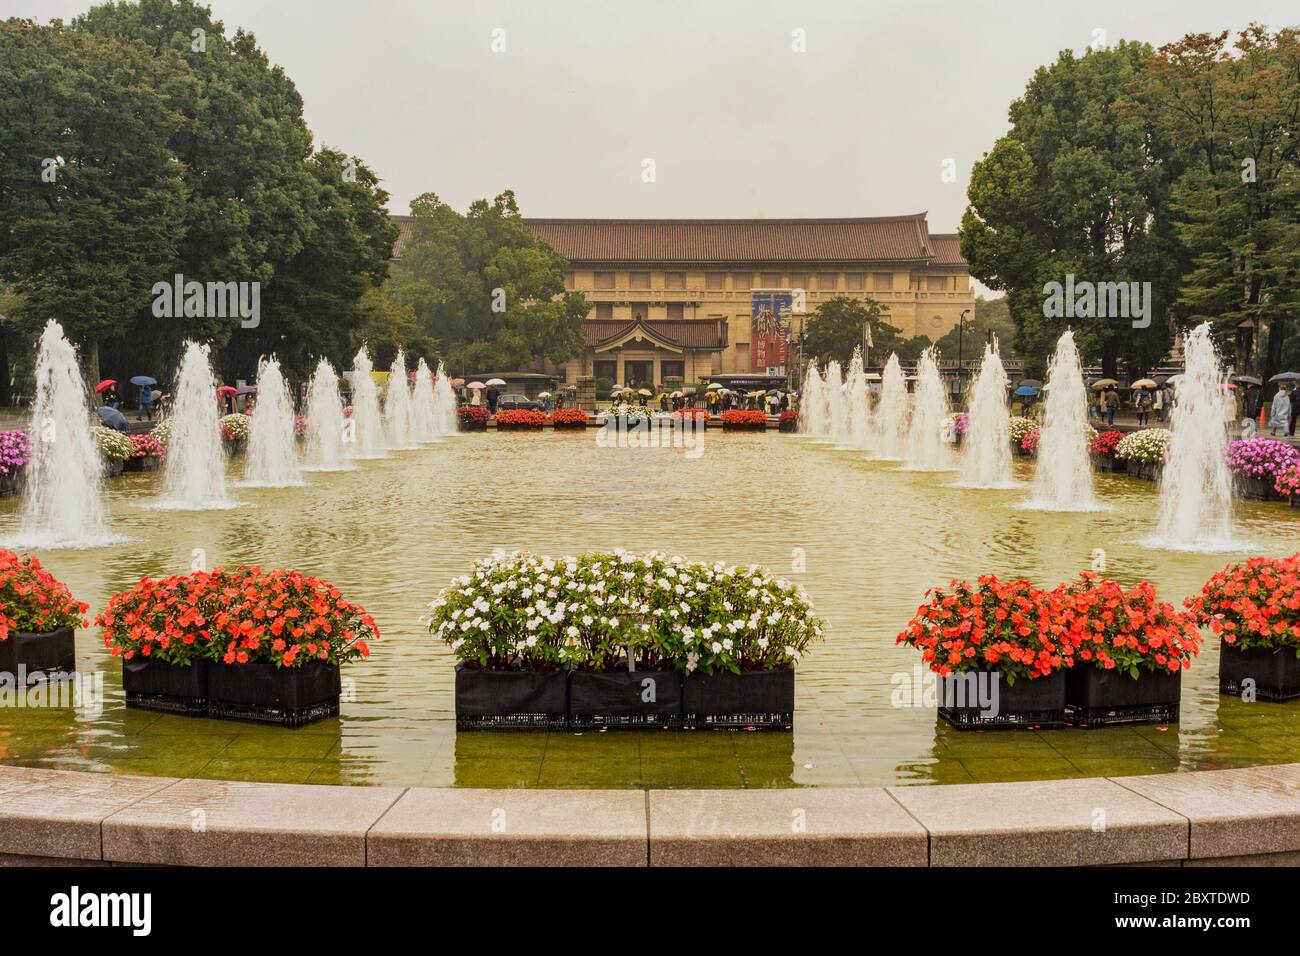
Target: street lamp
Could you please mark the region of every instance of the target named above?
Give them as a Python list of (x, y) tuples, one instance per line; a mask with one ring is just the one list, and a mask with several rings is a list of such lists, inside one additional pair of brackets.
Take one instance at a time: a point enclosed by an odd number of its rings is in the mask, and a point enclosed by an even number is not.
[(962, 311), (959, 317), (959, 347), (958, 370), (958, 378), (959, 382), (962, 374), (963, 364), (963, 341), (964, 327), (966, 320), (966, 316), (970, 314), (970, 309)]

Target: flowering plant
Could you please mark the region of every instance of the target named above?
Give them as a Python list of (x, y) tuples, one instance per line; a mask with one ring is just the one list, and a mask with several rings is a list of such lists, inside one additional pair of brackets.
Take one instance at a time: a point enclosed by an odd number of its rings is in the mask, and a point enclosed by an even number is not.
[(798, 417), (798, 412), (794, 410), (787, 410), (780, 413), (778, 421), (782, 423), (797, 421)]
[(723, 425), (740, 425), (749, 426), (766, 425), (767, 417), (764, 412), (757, 410), (742, 410), (731, 409), (722, 412), (720, 417)]
[(1167, 446), (1173, 434), (1168, 429), (1153, 428), (1140, 430), (1130, 433), (1117, 443), (1114, 454), (1117, 458), (1145, 463), (1164, 463)]
[(1028, 434), (1038, 428), (1037, 423), (1031, 419), (1020, 416), (1013, 416), (1009, 418), (1010, 428), (1010, 435), (1012, 442), (1018, 446)]
[(294, 435), (296, 440), (302, 440), (306, 438), (308, 431), (308, 423), (306, 419), (300, 416), (295, 416), (294, 421)]
[(1075, 660), (1103, 669), (1117, 669), (1136, 679), (1142, 670), (1173, 672), (1190, 667), (1191, 661), (1199, 652), (1201, 640), (1193, 616), (1176, 610), (1170, 603), (1157, 601), (1154, 587), (1146, 580), (1128, 590), (1116, 582), (1099, 578), (1094, 572), (1085, 572), (1078, 580), (1060, 586), (1053, 595), (1069, 631), (1067, 639), (1075, 646)]
[(501, 425), (520, 427), (531, 427), (540, 428), (546, 424), (546, 414), (540, 411), (524, 409), (500, 410), (495, 417), (499, 427)]
[(588, 419), (587, 412), (583, 409), (570, 407), (556, 409), (552, 412), (551, 419), (554, 425), (586, 424)]
[(1089, 447), (1089, 454), (1105, 456), (1114, 456), (1118, 445), (1125, 437), (1124, 433), (1117, 430), (1109, 430), (1097, 434), (1091, 441)]
[(1263, 437), (1230, 441), (1226, 451), (1229, 469), (1235, 476), (1266, 479), (1271, 483), (1282, 472), (1291, 466), (1300, 463), (1300, 450), (1286, 442)]
[(457, 412), (458, 420), (462, 422), (475, 423), (486, 422), (491, 415), (485, 406), (465, 405), (457, 407)]
[[(683, 419), (707, 419), (709, 414), (708, 410), (702, 407), (696, 408), (685, 408), (679, 409), (673, 414)], [(797, 413), (788, 411), (783, 414), (783, 421), (785, 415), (797, 415)]]
[(1277, 492), (1283, 495), (1294, 497), (1300, 496), (1300, 463), (1296, 463), (1279, 472), (1275, 480), (1274, 487)]
[(1021, 450), (1029, 454), (1036, 454), (1041, 437), (1041, 430), (1036, 427), (1021, 439), (1020, 444)]
[(242, 413), (233, 413), (222, 417), (219, 421), (220, 428), (224, 439), (231, 442), (238, 442), (247, 441), (249, 435), (250, 417)]
[(1229, 565), (1206, 582), (1200, 594), (1186, 601), (1187, 608), (1200, 626), (1207, 626), (1224, 641), (1241, 649), (1291, 647), (1300, 658), (1300, 553), (1286, 558), (1254, 557), (1243, 563)]
[(604, 419), (615, 418), (623, 420), (629, 424), (644, 421), (650, 421), (653, 417), (649, 409), (636, 405), (631, 405), (624, 403), (620, 403), (611, 406), (605, 414)]
[(101, 456), (109, 460), (124, 460), (130, 457), (132, 452), (132, 443), (129, 436), (116, 430), (101, 426), (94, 426), (91, 432)]
[(165, 445), (153, 434), (139, 434), (128, 436), (131, 443), (131, 458), (143, 458), (152, 457), (160, 459), (165, 457)]
[(764, 569), (701, 564), (652, 552), (643, 556), (618, 551), (555, 559), (520, 552), (477, 562), (471, 574), (459, 576), (430, 605), (430, 615), (422, 621), (467, 665), (496, 670), (528, 669), (545, 670), (568, 664), (584, 669), (607, 671), (615, 668), (625, 653), (643, 669), (675, 668), (690, 671), (785, 669), (791, 667), (824, 629), (799, 585), (773, 579)]
[(46, 633), (65, 627), (88, 626), (83, 617), (88, 608), (87, 604), (74, 600), (67, 586), (45, 570), (37, 558), (28, 554), (18, 555), (11, 551), (0, 549), (0, 641), (8, 639), (10, 632)]
[(166, 419), (156, 425), (149, 434), (154, 438), (165, 448), (169, 442), (171, 429), (171, 419)]
[(26, 432), (21, 430), (0, 431), (0, 476), (8, 476), (18, 473), (30, 460), (30, 444)]
[(950, 413), (947, 417), (948, 421), (951, 422), (952, 433), (956, 436), (961, 436), (969, 429), (969, 414), (965, 412)]
[(1036, 679), (1072, 666), (1074, 649), (1060, 614), (1058, 594), (1041, 590), (1024, 580), (1003, 582), (994, 576), (981, 576), (975, 584), (954, 579), (947, 589), (933, 588), (896, 642), (919, 648), (930, 669), (942, 676), (974, 670), (996, 670), (1012, 685), (1019, 678)]
[(129, 660), (138, 655), (184, 665), (201, 658), (232, 664), (266, 661), (281, 667), (301, 667), (314, 660), (336, 665), (369, 655), (367, 640), (380, 636), (372, 617), (361, 607), (345, 601), (335, 586), (290, 569), (265, 571), (255, 566), (229, 568), (159, 579), (144, 578), (131, 589), (111, 596), (106, 609), (96, 616), (95, 623), (104, 628), (104, 643), (113, 655)]

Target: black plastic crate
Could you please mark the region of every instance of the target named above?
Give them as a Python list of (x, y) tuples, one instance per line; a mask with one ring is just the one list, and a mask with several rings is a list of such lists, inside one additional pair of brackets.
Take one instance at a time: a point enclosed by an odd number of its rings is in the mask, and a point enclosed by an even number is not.
[(208, 717), (246, 721), (295, 728), (339, 714), (341, 679), (338, 666), (313, 661), (300, 667), (278, 667), (269, 661), (244, 664), (211, 664), (208, 669)]
[(469, 667), (461, 663), (456, 666), (455, 690), (456, 724), (458, 730), (539, 730), (562, 729), (568, 724), (568, 672), (557, 668), (551, 671), (498, 671)]
[(997, 671), (975, 671), (957, 676), (967, 681), (973, 674), (976, 681), (984, 680), (989, 688), (997, 687), (997, 714), (991, 714), (977, 704), (972, 707), (958, 692), (958, 684), (940, 678), (939, 689), (940, 695), (939, 716), (958, 730), (1039, 729), (1059, 729), (1065, 727), (1066, 684), (1064, 671), (1036, 679), (1021, 678), (1011, 685)]
[(75, 632), (69, 626), (45, 633), (11, 631), (6, 639), (0, 642), (0, 674), (11, 674), (17, 684), (37, 683), (75, 672)]
[(1274, 501), (1281, 500), (1282, 496), (1274, 487), (1274, 479), (1248, 476), (1237, 476), (1235, 480), (1236, 490), (1239, 497), (1251, 500), (1268, 501)]
[(735, 729), (751, 727), (758, 729), (792, 730), (795, 692), (795, 673), (793, 669), (767, 671), (719, 672), (711, 675), (695, 672), (687, 674), (683, 682), (683, 725), (689, 728), (712, 729)]
[(207, 661), (200, 659), (187, 666), (174, 665), (160, 660), (137, 655), (122, 664), (122, 682), (128, 707), (194, 716), (207, 716), (208, 700)]
[(593, 728), (651, 729), (683, 726), (682, 679), (677, 671), (631, 671), (621, 668), (611, 672), (595, 672), (575, 670), (570, 673), (568, 695), (568, 714), (570, 727)]
[(1255, 700), (1269, 702), (1282, 702), (1300, 698), (1300, 659), (1296, 655), (1294, 647), (1284, 646), (1276, 649), (1261, 647), (1243, 651), (1235, 645), (1220, 641), (1220, 694), (1240, 697), (1245, 687), (1244, 682), (1249, 679), (1254, 681)]
[(1105, 670), (1083, 663), (1078, 663), (1066, 674), (1066, 720), (1070, 725), (1091, 728), (1148, 723), (1176, 723), (1180, 717), (1181, 672), (1141, 671), (1138, 680), (1119, 670)]

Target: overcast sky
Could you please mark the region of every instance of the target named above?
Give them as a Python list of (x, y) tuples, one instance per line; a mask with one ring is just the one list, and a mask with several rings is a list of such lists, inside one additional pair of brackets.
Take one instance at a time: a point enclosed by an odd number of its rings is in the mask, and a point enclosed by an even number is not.
[[(883, 2), (610, 0), (462, 0), (215, 0), (210, 4), (229, 29), (243, 25), (298, 86), (317, 142), (357, 154), (376, 170), (392, 195), (390, 210), (405, 213), (413, 196), (431, 190), (456, 207), (513, 187), (525, 215), (572, 217), (754, 217), (887, 215), (928, 211), (932, 232), (954, 231), (960, 221), (970, 167), (1006, 129), (1007, 107), (1036, 68), (1067, 47), (1080, 52), (1094, 40), (1142, 39), (1157, 45), (1188, 33), (1236, 29), (1255, 19), (1273, 27), (1300, 23), (1295, 1), (1251, 0), (1239, 5), (1205, 0)], [(69, 19), (90, 6), (85, 0), (0, 0), (2, 15)], [(504, 52), (493, 52), (494, 30), (504, 30)], [(802, 30), (807, 52), (794, 53), (795, 30)], [(654, 183), (642, 181), (646, 159), (654, 161)], [(944, 182), (944, 161), (951, 159), (956, 181)]]

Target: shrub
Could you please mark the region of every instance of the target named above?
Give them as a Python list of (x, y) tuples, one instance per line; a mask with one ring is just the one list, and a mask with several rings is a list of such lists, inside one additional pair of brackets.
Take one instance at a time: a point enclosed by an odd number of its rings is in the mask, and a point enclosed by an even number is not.
[(132, 443), (129, 436), (116, 430), (101, 426), (94, 426), (92, 430), (92, 435), (102, 457), (108, 460), (124, 460), (130, 457), (132, 452)]
[(106, 609), (96, 616), (95, 623), (104, 628), (104, 643), (113, 655), (129, 660), (136, 656), (155, 657), (172, 664), (186, 664), (200, 658), (231, 664), (268, 661), (279, 667), (300, 667), (315, 660), (337, 665), (369, 655), (368, 640), (379, 638), (378, 628), (363, 607), (345, 601), (335, 586), (292, 570), (264, 570), (252, 565), (159, 579), (144, 578), (131, 589), (111, 596)]
[(793, 410), (787, 410), (780, 413), (779, 418), (779, 423), (785, 423), (797, 421), (798, 417), (798, 412)]
[(1036, 454), (1041, 437), (1041, 432), (1039, 428), (1035, 428), (1024, 436), (1020, 442), (1020, 449), (1029, 454)]
[[(707, 408), (688, 408), (677, 409), (674, 413), (677, 417), (684, 419), (707, 419), (709, 414)], [(786, 412), (782, 414), (782, 420), (786, 420), (784, 416), (789, 415), (797, 417), (797, 413), (793, 412)]]
[(457, 414), (459, 422), (468, 423), (479, 423), (486, 422), (490, 416), (489, 410), (484, 406), (462, 405), (457, 408)]
[(1164, 463), (1168, 443), (1173, 434), (1167, 429), (1154, 428), (1141, 430), (1130, 433), (1117, 443), (1114, 456), (1121, 459), (1143, 463)]
[(1274, 489), (1280, 494), (1293, 497), (1300, 496), (1300, 463), (1289, 466), (1279, 473), (1274, 483)]
[(1243, 563), (1232, 564), (1216, 574), (1204, 585), (1200, 595), (1187, 599), (1186, 606), (1199, 626), (1207, 626), (1227, 643), (1242, 649), (1290, 647), (1300, 658), (1300, 553), (1286, 558), (1254, 557)]
[(720, 417), (723, 425), (744, 426), (750, 427), (761, 425), (766, 425), (767, 417), (764, 412), (756, 410), (740, 410), (730, 409), (722, 412)]
[(1270, 438), (1259, 437), (1251, 439), (1235, 440), (1229, 443), (1226, 451), (1229, 470), (1238, 477), (1263, 479), (1272, 484), (1280, 474), (1300, 461), (1300, 451), (1288, 443)]
[(1114, 581), (1102, 579), (1092, 572), (1085, 572), (1078, 580), (1060, 586), (1054, 596), (1069, 630), (1068, 640), (1075, 646), (1076, 667), (1083, 663), (1102, 669), (1117, 669), (1137, 679), (1142, 671), (1173, 672), (1190, 667), (1191, 661), (1199, 652), (1201, 640), (1193, 617), (1174, 608), (1172, 604), (1157, 601), (1154, 587), (1146, 580), (1128, 590)]
[(497, 426), (541, 428), (546, 422), (546, 414), (540, 411), (524, 409), (500, 410), (496, 416)]
[(156, 425), (149, 434), (154, 437), (165, 449), (169, 443), (171, 428), (171, 420), (167, 419)]
[(965, 412), (956, 412), (948, 414), (947, 418), (951, 425), (953, 436), (961, 436), (969, 429), (969, 414)]
[(0, 549), (0, 641), (7, 640), (11, 632), (46, 633), (65, 627), (89, 626), (84, 617), (89, 605), (73, 599), (69, 589), (42, 566), (37, 558), (28, 554), (18, 555), (11, 551)]
[(161, 459), (165, 457), (166, 450), (164, 445), (153, 433), (129, 436), (131, 444), (131, 458), (143, 458), (152, 457)]
[(1090, 441), (1089, 452), (1094, 455), (1109, 456), (1115, 455), (1117, 446), (1125, 437), (1124, 433), (1116, 430), (1108, 430), (1098, 434)]
[(0, 431), (0, 476), (11, 476), (22, 470), (30, 460), (30, 444), (26, 432), (21, 430)]
[(219, 421), (220, 428), (224, 439), (231, 442), (246, 442), (249, 436), (250, 417), (242, 413), (233, 413), (222, 417)]
[(577, 408), (567, 407), (553, 410), (551, 417), (552, 423), (556, 425), (579, 424), (586, 424), (588, 420), (587, 412), (583, 409)]
[(1038, 427), (1037, 423), (1031, 419), (1026, 418), (1019, 416), (1012, 416), (1009, 421), (1010, 423), (1010, 436), (1013, 443), (1020, 445), (1024, 438)]

